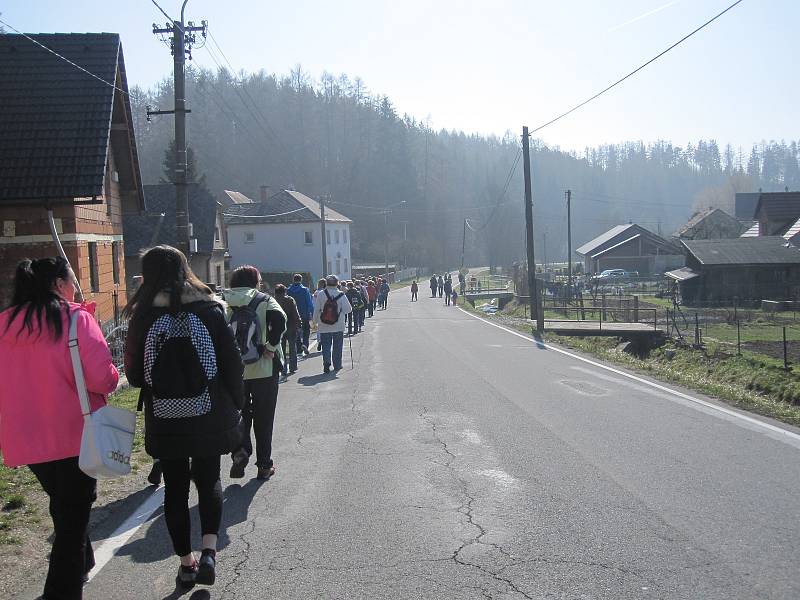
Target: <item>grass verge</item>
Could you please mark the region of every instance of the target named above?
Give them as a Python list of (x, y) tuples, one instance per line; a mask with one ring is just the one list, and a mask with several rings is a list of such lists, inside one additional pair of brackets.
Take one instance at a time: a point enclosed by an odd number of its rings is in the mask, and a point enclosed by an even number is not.
[[(783, 369), (782, 362), (763, 355), (745, 352), (739, 357), (722, 345), (713, 342), (700, 349), (676, 346), (673, 342), (652, 352), (648, 358), (641, 359), (618, 350), (619, 339), (615, 338), (573, 337), (560, 336), (545, 333), (544, 338), (547, 342), (580, 351), (668, 383), (675, 383), (719, 399), (733, 406), (776, 419), (800, 427), (800, 374)], [(521, 307), (512, 302), (507, 308), (492, 315), (486, 314), (464, 302), (464, 309), (524, 333), (531, 334), (531, 323), (520, 316)]]

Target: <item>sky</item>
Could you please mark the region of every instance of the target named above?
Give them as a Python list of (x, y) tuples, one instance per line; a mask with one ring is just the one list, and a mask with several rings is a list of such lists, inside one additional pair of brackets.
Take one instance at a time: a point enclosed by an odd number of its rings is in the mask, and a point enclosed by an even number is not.
[[(234, 68), (285, 75), (298, 64), (316, 80), (324, 72), (362, 78), (371, 93), (389, 96), (400, 114), (408, 114), (438, 130), (443, 128), (483, 134), (521, 134), (523, 124), (533, 129), (565, 111), (627, 74), (733, 3), (729, 0), (405, 0), (401, 2), (357, 0), (276, 2), (272, 0), (188, 0), (185, 20), (207, 20), (217, 42)], [(581, 152), (587, 146), (628, 141), (669, 140), (681, 146), (702, 138), (745, 148), (762, 141), (800, 138), (796, 120), (800, 89), (793, 43), (800, 18), (800, 0), (747, 0), (642, 71), (592, 103), (535, 135), (550, 145)], [(172, 72), (169, 50), (152, 32), (152, 24), (167, 21), (150, 0), (4, 0), (0, 5), (0, 19), (23, 32), (116, 32), (121, 34), (129, 84), (150, 87)], [(195, 50), (194, 64), (216, 69), (208, 50)], [(179, 0), (156, 0), (173, 19), (180, 16)]]

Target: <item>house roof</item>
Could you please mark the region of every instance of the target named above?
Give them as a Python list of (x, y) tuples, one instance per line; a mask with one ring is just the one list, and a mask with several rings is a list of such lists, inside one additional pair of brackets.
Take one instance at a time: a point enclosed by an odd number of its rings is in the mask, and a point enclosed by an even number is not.
[[(138, 256), (143, 250), (159, 244), (176, 245), (175, 188), (173, 184), (144, 185), (147, 203), (147, 212), (139, 215), (123, 215), (125, 257)], [(199, 254), (209, 254), (213, 252), (218, 203), (206, 188), (197, 184), (188, 184), (189, 204), (189, 220), (192, 225), (193, 235), (197, 240)]]
[(121, 185), (124, 190), (136, 192), (138, 209), (143, 208), (143, 198), (120, 35), (113, 33), (29, 34), (31, 38), (106, 82), (114, 83), (115, 88), (89, 75), (21, 35), (13, 34), (0, 35), (0, 203), (97, 202), (102, 194), (110, 145), (114, 145)]
[(791, 227), (790, 225), (789, 229), (782, 236), (785, 240), (790, 241), (794, 238), (800, 234), (800, 217)]
[(250, 204), (254, 203), (254, 201), (241, 192), (236, 191), (224, 190), (224, 195), (222, 199), (222, 205), (227, 208), (228, 207), (237, 204)]
[(633, 224), (627, 224), (625, 225), (618, 225), (609, 230), (578, 248), (576, 252), (581, 255), (588, 255), (610, 241), (617, 236), (633, 227)]
[[(226, 208), (225, 221), (227, 225), (250, 224), (266, 224), (289, 223), (320, 222), (320, 203), (299, 192), (290, 190), (285, 190), (270, 197), (265, 201), (246, 204), (235, 204)], [(351, 219), (326, 206), (325, 211), (325, 222), (334, 222), (351, 223)]]
[(760, 225), (758, 222), (756, 222), (748, 228), (745, 232), (739, 236), (743, 238), (748, 237), (759, 237)]
[(760, 192), (753, 192), (751, 193), (736, 193), (734, 201), (735, 208), (734, 210), (736, 219), (753, 220), (755, 217), (756, 207), (758, 203)]
[(790, 244), (780, 236), (762, 236), (745, 238), (702, 240), (685, 240), (681, 241), (691, 255), (703, 265), (756, 265), (779, 264), (800, 264), (800, 249)]
[(630, 237), (624, 239), (590, 256), (594, 259), (601, 256), (606, 253), (626, 244), (639, 238), (642, 235), (638, 233)]
[[(737, 236), (741, 233), (743, 226), (741, 222), (719, 208), (709, 208), (705, 210), (696, 212), (687, 222), (675, 232), (674, 236), (684, 238), (692, 238), (696, 235), (708, 235), (708, 230), (703, 234), (703, 228), (706, 221), (710, 219), (718, 224), (730, 229), (733, 234)], [(714, 227), (714, 225), (709, 226)]]
[(761, 193), (756, 208), (755, 213), (756, 217), (760, 219), (764, 216), (770, 221), (778, 223), (791, 221), (793, 222), (800, 217), (800, 192), (775, 192), (773, 193)]

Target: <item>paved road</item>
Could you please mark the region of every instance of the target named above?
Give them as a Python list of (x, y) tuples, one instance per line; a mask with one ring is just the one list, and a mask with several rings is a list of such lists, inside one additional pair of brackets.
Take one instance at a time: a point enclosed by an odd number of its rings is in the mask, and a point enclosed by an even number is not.
[[(184, 597), (245, 599), (516, 598), (596, 599), (651, 598), (719, 599), (800, 597), (800, 580), (796, 566), (800, 543), (800, 438), (771, 431), (517, 337), (425, 296), (412, 305), (405, 290), (391, 293), (389, 311), (378, 313), (352, 342), (355, 365), (334, 376), (322, 376), (320, 358), (305, 360), (296, 378), (281, 387), (274, 453), (278, 474), (271, 482), (225, 480), (225, 516), (216, 586)], [(161, 511), (156, 512), (86, 588), (88, 599), (173, 598), (175, 569)]]

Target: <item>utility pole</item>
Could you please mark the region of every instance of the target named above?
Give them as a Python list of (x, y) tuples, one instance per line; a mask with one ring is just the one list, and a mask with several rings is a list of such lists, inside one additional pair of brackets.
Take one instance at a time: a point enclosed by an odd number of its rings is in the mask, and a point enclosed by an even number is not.
[(385, 278), (388, 283), (388, 281), (388, 225), (388, 216), (390, 211), (384, 209), (384, 239), (385, 261)]
[(571, 260), (572, 256), (571, 235), (571, 190), (566, 190), (567, 204), (567, 237), (568, 247), (567, 251), (568, 273), (567, 298), (570, 302), (572, 297), (572, 287), (573, 283), (572, 278), (572, 264)]
[(460, 272), (462, 272), (464, 267), (465, 257), (465, 243), (467, 223), (467, 219), (464, 218), (463, 228), (462, 241), (461, 264), (461, 268)]
[(327, 245), (325, 219), (325, 208), (324, 197), (320, 197), (319, 200), (320, 208), (321, 230), (322, 265), (322, 278), (332, 273), (327, 273)]
[(537, 332), (542, 332), (544, 323), (538, 307), (538, 288), (535, 273), (536, 267), (534, 249), (532, 198), (532, 192), (529, 149), (529, 138), (528, 127), (524, 125), (522, 138), (523, 150), (524, 184), (526, 227), (526, 240), (528, 267), (529, 302), (531, 319), (537, 319)]
[(177, 246), (189, 258), (190, 249), (189, 212), (188, 202), (187, 169), (188, 171), (185, 132), (185, 114), (191, 111), (186, 108), (185, 87), (185, 66), (186, 54), (191, 60), (191, 49), (196, 40), (194, 32), (202, 32), (202, 37), (206, 37), (207, 21), (201, 21), (201, 26), (194, 26), (193, 21), (184, 26), (184, 10), (188, 0), (183, 1), (180, 20), (167, 23), (167, 28), (159, 28), (154, 23), (153, 34), (172, 34), (171, 50), (174, 62), (174, 111), (147, 111), (148, 118), (154, 114), (174, 114), (175, 122), (175, 173), (174, 182), (176, 193), (176, 234)]

